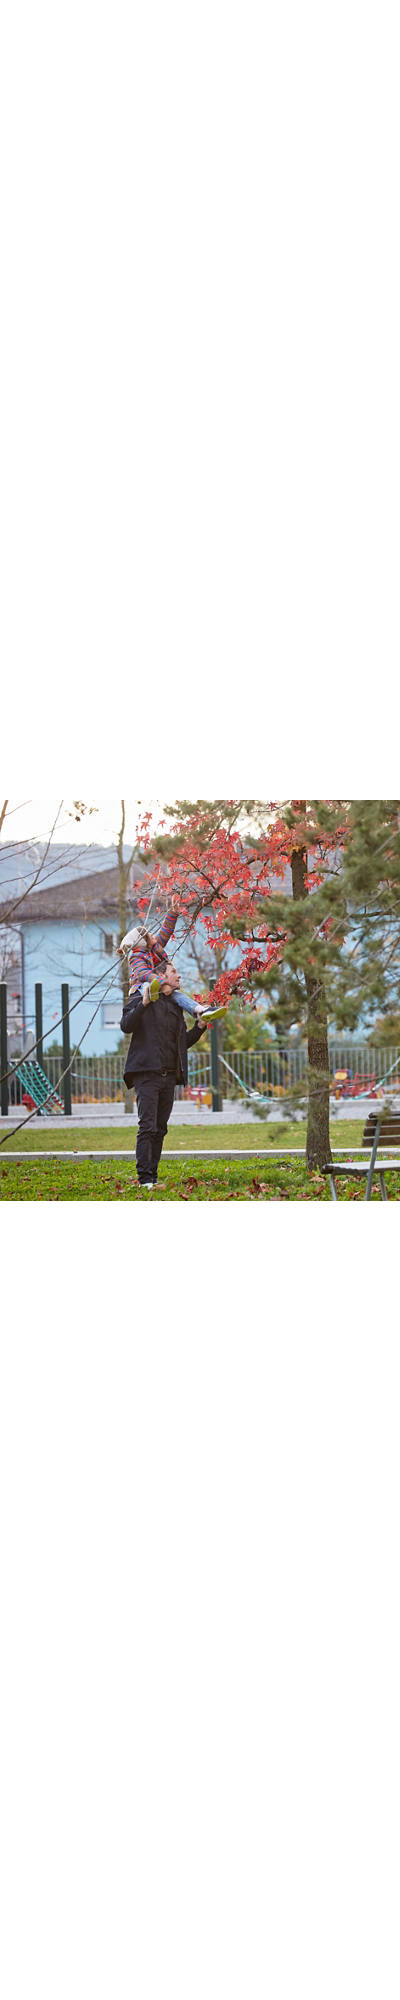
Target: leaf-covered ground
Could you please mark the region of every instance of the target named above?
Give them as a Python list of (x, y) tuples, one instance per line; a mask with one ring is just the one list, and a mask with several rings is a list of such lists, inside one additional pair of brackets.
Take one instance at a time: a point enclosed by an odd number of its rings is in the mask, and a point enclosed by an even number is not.
[[(289, 1161), (284, 1164), (274, 1161), (222, 1162), (174, 1163), (162, 1165), (157, 1189), (150, 1193), (139, 1190), (133, 1162), (93, 1162), (86, 1160), (56, 1162), (44, 1159), (38, 1163), (29, 1162), (21, 1155), (19, 1159), (0, 1160), (0, 1201), (103, 1201), (125, 1200), (155, 1204), (167, 1201), (320, 1201), (331, 1199), (329, 1183), (317, 1173), (309, 1177), (302, 1161)], [(365, 1200), (365, 1181), (347, 1180), (338, 1184), (339, 1200)], [(388, 1198), (397, 1198), (399, 1191), (399, 1178), (387, 1176)], [(372, 1199), (380, 1199), (378, 1185)]]

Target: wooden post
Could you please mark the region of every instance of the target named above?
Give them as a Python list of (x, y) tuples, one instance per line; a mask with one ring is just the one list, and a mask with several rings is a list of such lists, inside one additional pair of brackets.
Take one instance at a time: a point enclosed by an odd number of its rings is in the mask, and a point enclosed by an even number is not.
[(70, 1117), (72, 1112), (71, 1089), (71, 1070), (68, 1066), (70, 1062), (69, 1004), (69, 991), (68, 984), (62, 984), (62, 1018), (63, 1036), (63, 1071), (67, 1066), (67, 1072), (63, 1080), (64, 1114)]
[(7, 1049), (7, 986), (3, 981), (0, 985), (0, 1064), (1, 1086), (1, 1116), (7, 1116), (9, 1108), (9, 1092), (6, 1074), (8, 1066)]

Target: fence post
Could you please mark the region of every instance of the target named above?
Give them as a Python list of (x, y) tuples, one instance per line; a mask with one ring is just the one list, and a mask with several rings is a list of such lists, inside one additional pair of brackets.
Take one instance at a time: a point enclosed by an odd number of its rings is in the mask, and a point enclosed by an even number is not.
[(9, 1108), (9, 1092), (6, 1074), (8, 1066), (7, 1051), (7, 986), (3, 981), (0, 985), (0, 1060), (1, 1088), (1, 1116), (7, 1116)]
[(211, 1056), (211, 1075), (212, 1097), (212, 1108), (213, 1112), (220, 1112), (223, 1108), (223, 1102), (220, 1087), (219, 1044), (219, 1026), (217, 1022), (211, 1028), (210, 1034)]
[(42, 987), (42, 983), (35, 983), (35, 1037), (37, 1045), (36, 1050), (36, 1060), (43, 1069), (43, 1014)]
[[(63, 1070), (70, 1062), (69, 1004), (69, 989), (68, 984), (62, 984), (62, 993), (63, 1061)], [(64, 1114), (70, 1117), (72, 1108), (71, 1101), (71, 1071), (69, 1067), (63, 1081)]]

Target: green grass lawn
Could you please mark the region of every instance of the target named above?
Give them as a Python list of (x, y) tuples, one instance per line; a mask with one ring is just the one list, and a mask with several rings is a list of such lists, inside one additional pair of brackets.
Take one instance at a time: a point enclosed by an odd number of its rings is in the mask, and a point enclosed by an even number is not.
[[(108, 1160), (96, 1163), (82, 1158), (76, 1161), (53, 1161), (44, 1157), (38, 1164), (24, 1160), (22, 1153), (19, 1159), (3, 1159), (0, 1164), (0, 1201), (105, 1201), (124, 1200), (157, 1203), (164, 1201), (286, 1201), (290, 1200), (325, 1201), (331, 1199), (329, 1183), (318, 1173), (308, 1176), (304, 1161), (295, 1160), (280, 1164), (277, 1160), (246, 1162), (179, 1162), (161, 1165), (159, 1186), (151, 1194), (139, 1190), (134, 1163)], [(349, 1180), (338, 1184), (339, 1200), (361, 1200), (365, 1198), (365, 1183)], [(388, 1198), (396, 1198), (399, 1183), (387, 1176)], [(375, 1187), (373, 1199), (379, 1199), (379, 1188)]]
[[(164, 1151), (231, 1150), (257, 1150), (306, 1147), (306, 1124), (267, 1123), (263, 1121), (252, 1121), (246, 1124), (219, 1126), (170, 1126)], [(126, 1124), (94, 1127), (72, 1126), (65, 1119), (65, 1126), (43, 1129), (39, 1120), (33, 1121), (16, 1138), (10, 1136), (0, 1148), (0, 1165), (11, 1152), (21, 1154), (25, 1151), (62, 1151), (135, 1150), (137, 1129), (127, 1118)], [(331, 1124), (331, 1145), (346, 1153), (354, 1145), (361, 1145), (365, 1119)]]
[[(192, 1152), (194, 1160), (161, 1164), (159, 1185), (154, 1195), (139, 1192), (134, 1161), (84, 1161), (89, 1151), (135, 1151), (136, 1129), (128, 1119), (125, 1126), (75, 1127), (42, 1128), (38, 1120), (15, 1137), (10, 1136), (0, 1148), (0, 1200), (25, 1200), (106, 1201), (120, 1199), (137, 1201), (200, 1200), (330, 1200), (330, 1185), (318, 1174), (308, 1176), (304, 1160), (256, 1159), (260, 1151), (306, 1146), (306, 1125), (267, 1124), (261, 1121), (222, 1127), (171, 1126), (164, 1152)], [(364, 1121), (357, 1119), (339, 1125), (332, 1121), (330, 1142), (346, 1156), (353, 1146), (361, 1146)], [(252, 1151), (255, 1161), (195, 1161), (198, 1150), (236, 1149)], [(348, 1181), (338, 1184), (339, 1201), (365, 1198), (365, 1183)], [(45, 1160), (51, 1150), (61, 1154), (68, 1150), (82, 1157), (75, 1160)], [(31, 1150), (43, 1153), (43, 1162), (30, 1162), (23, 1156)], [(388, 1180), (388, 1193), (394, 1199), (399, 1193), (399, 1182)], [(380, 1198), (378, 1188), (373, 1198)]]

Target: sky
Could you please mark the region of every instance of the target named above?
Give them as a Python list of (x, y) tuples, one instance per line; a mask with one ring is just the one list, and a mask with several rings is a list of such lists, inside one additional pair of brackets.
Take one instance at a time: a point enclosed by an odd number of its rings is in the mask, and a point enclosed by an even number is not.
[[(53, 835), (55, 841), (82, 844), (95, 842), (100, 845), (108, 846), (115, 843), (120, 826), (121, 800), (96, 801), (96, 810), (77, 821), (72, 814), (72, 801), (67, 800), (63, 804)], [(28, 800), (10, 799), (2, 830), (1, 841), (37, 839), (42, 840), (48, 837), (59, 810), (60, 801), (40, 799)], [(134, 842), (137, 823), (141, 810), (153, 809), (156, 820), (162, 817), (162, 809), (156, 800), (126, 800), (126, 825), (124, 839), (125, 843)]]

